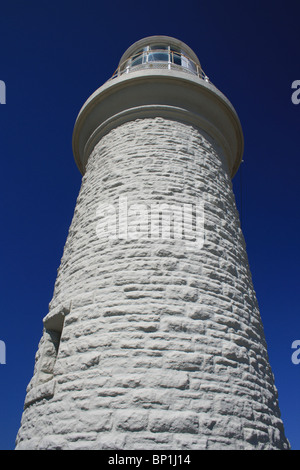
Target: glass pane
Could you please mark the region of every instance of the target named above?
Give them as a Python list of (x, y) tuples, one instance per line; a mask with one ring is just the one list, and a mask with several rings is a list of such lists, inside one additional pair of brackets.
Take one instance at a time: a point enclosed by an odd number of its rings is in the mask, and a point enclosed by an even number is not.
[(134, 66), (142, 64), (143, 60), (143, 53), (141, 52), (136, 54), (132, 57), (131, 62), (131, 66)]
[(152, 45), (150, 46), (151, 50), (168, 50), (168, 46), (166, 45)]
[(181, 55), (174, 53), (173, 56), (173, 60), (174, 64), (179, 65), (181, 65)]
[(137, 56), (136, 58), (136, 56), (132, 58), (131, 66), (133, 67), (134, 66), (142, 64), (142, 60), (143, 56), (141, 55)]
[(182, 55), (181, 58), (181, 63), (182, 67), (188, 68), (189, 61), (188, 58)]
[(167, 52), (158, 52), (156, 53), (149, 53), (148, 60), (148, 62), (157, 62), (166, 61), (167, 63), (169, 56)]
[(188, 62), (188, 66), (189, 70), (190, 70), (194, 73), (196, 74), (197, 72), (195, 63), (190, 60)]

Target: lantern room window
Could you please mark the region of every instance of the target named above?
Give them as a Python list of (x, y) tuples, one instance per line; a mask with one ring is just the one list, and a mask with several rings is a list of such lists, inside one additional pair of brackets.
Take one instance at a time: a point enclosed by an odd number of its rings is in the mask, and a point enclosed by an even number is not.
[(144, 68), (162, 68), (182, 70), (199, 76), (202, 71), (200, 67), (191, 59), (178, 47), (160, 44), (151, 44), (138, 50), (128, 59), (124, 63), (120, 65), (120, 73), (126, 73)]

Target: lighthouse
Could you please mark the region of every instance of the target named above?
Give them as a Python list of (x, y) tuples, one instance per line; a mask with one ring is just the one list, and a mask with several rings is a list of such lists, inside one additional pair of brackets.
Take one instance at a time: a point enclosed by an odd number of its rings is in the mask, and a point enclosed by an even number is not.
[(22, 418), (15, 449), (50, 450), (172, 450), (214, 449), (253, 450), (290, 449), (280, 415), (277, 392), (268, 356), (267, 347), (231, 182), (240, 165), (243, 154), (243, 133), (237, 113), (225, 95), (213, 85), (204, 72), (196, 54), (182, 41), (168, 36), (151, 36), (138, 41), (125, 51), (113, 76), (90, 96), (81, 108), (74, 126), (73, 139), (74, 158), (82, 177), (82, 183), (59, 268), (49, 309), (43, 317), (42, 334), (36, 355), (33, 376), (27, 388)]

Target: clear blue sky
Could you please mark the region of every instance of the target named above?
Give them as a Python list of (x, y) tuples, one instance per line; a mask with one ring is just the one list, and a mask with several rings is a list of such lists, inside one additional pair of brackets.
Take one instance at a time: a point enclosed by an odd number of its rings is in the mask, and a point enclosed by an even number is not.
[(238, 113), (244, 130), (245, 148), (242, 176), (242, 199), (240, 194), (241, 180), (240, 170), (233, 181), (238, 207), (242, 212), (242, 226), (247, 245), (249, 259), (266, 335), (270, 359), (279, 393), (279, 401), (287, 436), (293, 449), (300, 449), (299, 423), (300, 419), (299, 380), (300, 366), (292, 363), (292, 341), (300, 340), (299, 301), (299, 177), (300, 167), (299, 142), (300, 106), (291, 102), (291, 83), (300, 79), (300, 35), (299, 30), (300, 4), (298, 0), (222, 1), (122, 1), (102, 2), (98, 0), (24, 1), (11, 0), (0, 4), (0, 79), (5, 81), (7, 89), (7, 105), (0, 105), (1, 203), (1, 254), (0, 339), (6, 343), (7, 363), (0, 366), (0, 449), (12, 449), (20, 422), (26, 387), (32, 375), (35, 355), (42, 330), (42, 318), (47, 314), (56, 276), (81, 183), (81, 177), (73, 160), (71, 142), (73, 127), (78, 112), (85, 100), (113, 74), (124, 51), (134, 42), (146, 36), (157, 34), (173, 36), (187, 43), (197, 53), (204, 70), (211, 80), (231, 101)]

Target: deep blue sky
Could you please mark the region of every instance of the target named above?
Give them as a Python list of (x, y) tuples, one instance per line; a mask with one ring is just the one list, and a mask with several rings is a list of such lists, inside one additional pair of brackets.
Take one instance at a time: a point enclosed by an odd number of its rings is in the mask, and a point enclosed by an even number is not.
[[(56, 276), (81, 183), (81, 176), (73, 160), (71, 142), (73, 127), (78, 112), (85, 100), (113, 74), (124, 51), (134, 42), (146, 36), (158, 34), (173, 36), (187, 43), (197, 54), (204, 70), (211, 80), (231, 101), (238, 113), (244, 130), (245, 148), (243, 168), (235, 175), (234, 186), (238, 208), (242, 213), (242, 226), (247, 245), (249, 259), (266, 335), (270, 359), (279, 393), (279, 401), (287, 436), (293, 449), (300, 449), (299, 422), (300, 418), (299, 381), (300, 366), (292, 363), (292, 341), (300, 340), (299, 301), (299, 170), (300, 106), (291, 102), (291, 83), (300, 79), (299, 34), (300, 1), (213, 1), (122, 1), (102, 2), (98, 0), (11, 1), (0, 3), (0, 79), (5, 81), (7, 89), (7, 105), (0, 105), (1, 205), (1, 255), (0, 340), (5, 341), (7, 350), (7, 363), (0, 366), (0, 449), (12, 449), (21, 418), (26, 387), (32, 375), (35, 355), (42, 330), (42, 318), (47, 314)], [(242, 179), (242, 199), (240, 193)]]

